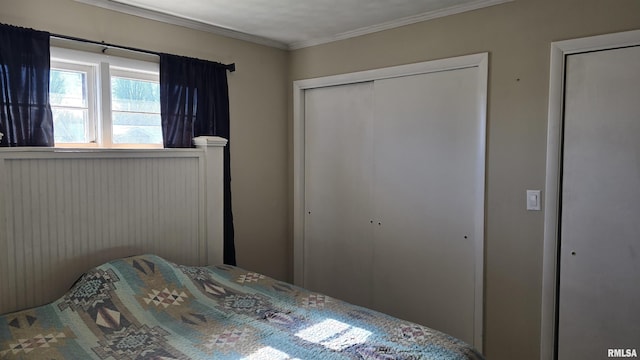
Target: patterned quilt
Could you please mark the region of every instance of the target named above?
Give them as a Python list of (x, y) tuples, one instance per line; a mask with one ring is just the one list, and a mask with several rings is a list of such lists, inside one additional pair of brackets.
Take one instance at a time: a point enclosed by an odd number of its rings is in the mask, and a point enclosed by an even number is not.
[(64, 297), (48, 305), (0, 316), (0, 359), (274, 359), (482, 359), (481, 355), (463, 342), (434, 330), (344, 302), (232, 266), (192, 267), (176, 265), (154, 255), (144, 255), (112, 261), (87, 272)]

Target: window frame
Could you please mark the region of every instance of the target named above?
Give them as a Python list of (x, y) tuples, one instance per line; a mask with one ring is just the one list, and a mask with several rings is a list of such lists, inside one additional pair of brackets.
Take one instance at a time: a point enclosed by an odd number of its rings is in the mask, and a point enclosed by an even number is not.
[[(60, 143), (64, 147), (86, 147), (84, 146), (95, 147), (97, 146), (96, 140), (97, 136), (96, 132), (97, 126), (95, 122), (97, 118), (96, 112), (98, 104), (96, 97), (97, 94), (93, 91), (88, 90), (96, 87), (96, 82), (95, 67), (87, 64), (72, 62), (61, 62), (57, 60), (51, 60), (50, 69), (73, 72), (80, 72), (86, 74), (86, 92), (87, 108), (86, 106), (88, 117), (85, 126), (85, 138), (89, 139), (89, 142), (85, 143)], [(52, 108), (57, 107), (63, 107), (73, 109), (85, 109), (80, 107), (66, 106), (51, 105)], [(60, 147), (57, 143), (55, 146)]]
[(117, 144), (113, 142), (111, 98), (111, 77), (116, 76), (149, 81), (159, 82), (159, 62), (153, 62), (98, 53), (70, 49), (52, 46), (50, 49), (51, 69), (78, 71), (87, 71), (87, 101), (89, 107), (87, 125), (90, 142), (84, 143), (57, 143), (53, 145), (58, 148), (123, 148), (130, 149), (141, 148), (146, 149), (163, 148), (163, 143), (148, 143), (144, 144), (128, 143)]

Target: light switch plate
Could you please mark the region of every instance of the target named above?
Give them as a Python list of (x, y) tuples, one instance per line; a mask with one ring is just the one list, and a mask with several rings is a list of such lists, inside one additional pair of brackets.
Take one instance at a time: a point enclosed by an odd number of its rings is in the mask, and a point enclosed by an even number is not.
[(526, 193), (527, 201), (526, 199), (527, 210), (532, 211), (537, 211), (541, 210), (541, 191), (539, 190), (527, 190)]

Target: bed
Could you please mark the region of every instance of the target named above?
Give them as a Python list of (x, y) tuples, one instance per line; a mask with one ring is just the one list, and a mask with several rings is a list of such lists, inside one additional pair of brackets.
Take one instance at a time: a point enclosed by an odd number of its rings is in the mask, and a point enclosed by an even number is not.
[(478, 352), (461, 341), (426, 327), (397, 319), (236, 267), (221, 265), (223, 257), (223, 149), (227, 140), (215, 137), (194, 138), (195, 149), (69, 150), (46, 148), (16, 148), (0, 150), (0, 359), (274, 359), (429, 359), (440, 360), (483, 359)]
[(65, 295), (49, 304), (0, 316), (0, 359), (301, 359), (484, 359), (473, 348), (459, 340), (429, 328), (395, 318), (233, 266), (183, 266), (154, 255), (140, 255), (107, 262), (86, 272)]

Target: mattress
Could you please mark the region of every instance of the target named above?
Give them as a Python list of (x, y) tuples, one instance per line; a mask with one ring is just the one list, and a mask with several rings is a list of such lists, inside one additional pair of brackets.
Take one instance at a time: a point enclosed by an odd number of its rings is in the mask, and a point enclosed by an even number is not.
[(192, 267), (175, 264), (154, 255), (143, 255), (111, 261), (86, 272), (62, 298), (47, 305), (0, 316), (0, 359), (312, 359), (484, 359), (473, 347), (457, 339), (432, 329), (351, 304), (240, 268), (231, 266)]

